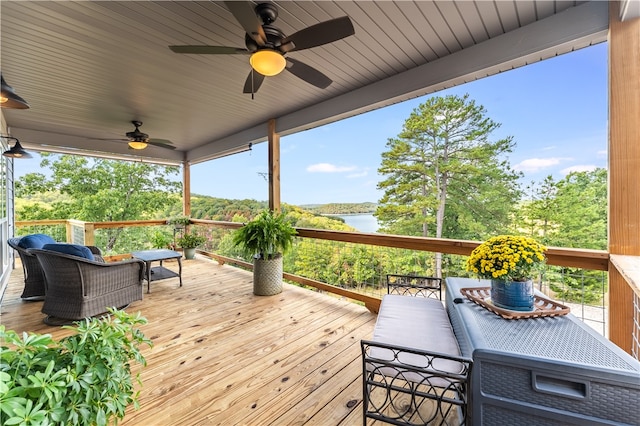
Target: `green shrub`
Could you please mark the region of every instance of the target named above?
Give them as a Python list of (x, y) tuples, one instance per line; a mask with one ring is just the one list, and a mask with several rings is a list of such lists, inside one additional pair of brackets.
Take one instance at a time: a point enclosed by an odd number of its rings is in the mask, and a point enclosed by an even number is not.
[(145, 366), (146, 362), (139, 348), (142, 344), (153, 345), (137, 327), (148, 322), (141, 314), (133, 315), (111, 308), (110, 314), (100, 318), (87, 319), (63, 328), (75, 330), (76, 334), (63, 338), (57, 342), (48, 334), (24, 334), (20, 337), (14, 330), (5, 331), (5, 327), (0, 325), (0, 340), (3, 344), (0, 359), (0, 416), (2, 425), (46, 425), (51, 424), (106, 425), (123, 418), (128, 405), (133, 404), (137, 410), (139, 391), (134, 392), (134, 382), (141, 385), (140, 372), (132, 378), (130, 363), (135, 361)]
[(206, 238), (202, 236), (196, 235), (198, 234), (185, 233), (182, 237), (178, 238), (177, 243), (179, 247), (186, 248), (194, 248), (206, 242)]

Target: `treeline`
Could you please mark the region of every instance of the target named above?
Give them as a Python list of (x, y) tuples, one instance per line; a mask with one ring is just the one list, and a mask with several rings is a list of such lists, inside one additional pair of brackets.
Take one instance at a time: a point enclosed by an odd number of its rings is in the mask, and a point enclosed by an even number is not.
[(364, 203), (334, 203), (324, 204), (302, 205), (300, 207), (306, 210), (319, 214), (331, 214), (335, 215), (356, 214), (373, 214), (376, 210), (378, 204), (370, 202), (366, 202)]
[[(205, 195), (191, 194), (191, 217), (197, 219), (225, 221), (233, 221), (235, 217), (242, 217), (250, 220), (263, 210), (268, 208), (268, 202), (249, 199), (224, 199)], [(306, 212), (305, 222), (314, 221), (310, 219), (326, 215), (355, 214), (374, 214), (377, 204), (368, 203), (336, 203), (296, 206), (298, 211)], [(182, 205), (180, 200), (160, 212), (159, 217), (168, 218), (182, 215)], [(342, 218), (328, 218), (327, 223), (345, 223)], [(324, 225), (323, 229), (327, 229)]]
[[(248, 218), (252, 218), (260, 212), (268, 207), (267, 201), (258, 201), (250, 199), (235, 200), (219, 198), (203, 195), (191, 194), (191, 218), (221, 221), (232, 221), (234, 217), (239, 216)], [(179, 198), (177, 202), (169, 206), (159, 213), (159, 217), (165, 218), (169, 218), (182, 215), (182, 204)]]

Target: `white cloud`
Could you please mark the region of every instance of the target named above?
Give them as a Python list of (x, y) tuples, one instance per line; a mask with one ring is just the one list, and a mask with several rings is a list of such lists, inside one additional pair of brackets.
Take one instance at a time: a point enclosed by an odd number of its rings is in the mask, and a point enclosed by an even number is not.
[(514, 168), (516, 171), (531, 172), (536, 172), (543, 169), (558, 165), (563, 161), (570, 160), (569, 158), (564, 158), (553, 157), (549, 158), (535, 158), (527, 159), (515, 165)]
[(364, 171), (356, 173), (353, 173), (346, 176), (348, 178), (357, 178), (364, 177), (368, 175), (368, 173), (365, 169)]
[(597, 152), (597, 155), (600, 156), (607, 156), (608, 152), (607, 150), (601, 150)]
[(334, 173), (349, 172), (358, 169), (354, 166), (338, 166), (328, 163), (318, 163), (314, 164), (308, 166), (306, 170), (309, 172), (314, 173), (318, 172), (321, 173)]
[(561, 170), (562, 174), (566, 175), (572, 172), (587, 172), (595, 170), (598, 167), (594, 165), (576, 165)]

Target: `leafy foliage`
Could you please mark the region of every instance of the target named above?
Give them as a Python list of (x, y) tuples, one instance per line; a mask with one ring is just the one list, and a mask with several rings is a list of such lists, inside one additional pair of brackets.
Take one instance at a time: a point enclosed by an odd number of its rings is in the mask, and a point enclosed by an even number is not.
[[(590, 171), (569, 173), (566, 177), (556, 182), (550, 175), (540, 184), (532, 183), (529, 189), (529, 200), (524, 202), (518, 213), (518, 222), (527, 225), (521, 230), (528, 231), (533, 237), (538, 237), (547, 245), (555, 246), (607, 250), (607, 171), (601, 168)], [(554, 268), (548, 272), (547, 277), (556, 296), (562, 300), (591, 303), (601, 299), (606, 289), (606, 284), (602, 282), (601, 275), (598, 271), (583, 271), (578, 268), (563, 267), (558, 272)]]
[[(64, 219), (71, 218), (92, 222), (136, 220), (153, 218), (157, 211), (173, 203), (181, 187), (181, 183), (173, 177), (178, 175), (179, 168), (154, 165), (144, 163), (91, 158), (78, 156), (42, 153), (41, 167), (50, 169), (52, 173), (50, 179), (39, 173), (28, 174), (21, 180), (16, 182), (16, 193), (18, 197), (28, 194), (58, 192), (66, 197), (52, 203), (50, 211), (46, 212), (48, 218)], [(114, 246), (123, 229), (115, 228), (107, 231), (108, 235), (106, 246), (101, 247), (109, 252)], [(23, 209), (18, 214), (22, 220), (41, 219), (44, 213), (42, 209), (32, 210)]]
[(186, 233), (179, 238), (178, 237), (177, 243), (179, 247), (186, 248), (194, 248), (206, 242), (206, 238), (196, 234), (190, 233)]
[(5, 327), (0, 325), (0, 339), (3, 343), (0, 361), (0, 406), (3, 425), (45, 425), (50, 424), (105, 425), (124, 417), (126, 408), (131, 404), (138, 408), (138, 392), (134, 392), (134, 381), (141, 386), (140, 373), (132, 377), (130, 362), (134, 361), (145, 366), (146, 361), (140, 350), (142, 344), (152, 345), (151, 340), (147, 339), (138, 327), (147, 323), (144, 317), (112, 309), (109, 316), (84, 320), (66, 328), (77, 331), (76, 333), (57, 342), (49, 335), (25, 334), (21, 337), (12, 330), (5, 331)]
[[(248, 200), (250, 199), (237, 200), (225, 199), (196, 194), (191, 194), (191, 217), (199, 219), (227, 221), (232, 221), (233, 217), (238, 215), (250, 218), (254, 217), (268, 207), (268, 203), (264, 201)], [(162, 210), (159, 217), (172, 217), (182, 215), (182, 205), (180, 200), (175, 200), (175, 202)]]
[(183, 215), (179, 215), (179, 216), (172, 217), (167, 220), (168, 224), (180, 227), (184, 227), (190, 224), (192, 219), (188, 216)]
[(239, 246), (245, 255), (251, 256), (258, 255), (264, 259), (269, 259), (273, 258), (280, 253), (286, 252), (292, 245), (293, 239), (297, 232), (289, 222), (284, 212), (278, 213), (269, 210), (265, 210), (254, 219), (247, 223), (234, 234), (233, 241), (235, 245)]
[(164, 249), (170, 247), (173, 242), (172, 236), (165, 232), (159, 230), (155, 230), (152, 235), (150, 241), (153, 248)]

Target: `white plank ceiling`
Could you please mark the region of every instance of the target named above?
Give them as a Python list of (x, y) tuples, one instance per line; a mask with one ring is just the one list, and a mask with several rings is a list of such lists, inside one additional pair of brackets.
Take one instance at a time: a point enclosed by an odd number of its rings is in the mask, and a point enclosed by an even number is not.
[(266, 141), (268, 119), (275, 119), (278, 133), (285, 135), (540, 60), (607, 40), (608, 14), (607, 2), (553, 1), (278, 1), (279, 15), (274, 25), (289, 35), (308, 26), (337, 17), (349, 16), (355, 26), (355, 35), (330, 44), (288, 54), (329, 76), (334, 81), (327, 89), (319, 89), (286, 72), (267, 78), (254, 98), (241, 92), (250, 68), (247, 55), (189, 55), (172, 53), (168, 45), (199, 44), (244, 47), (244, 31), (223, 2), (201, 1), (4, 1), (0, 1), (0, 58), (3, 77), (32, 107), (27, 110), (1, 110), (11, 132), (27, 149), (80, 152), (91, 151), (113, 156), (131, 155), (125, 142), (104, 139), (124, 139), (124, 133), (133, 130), (131, 119), (145, 122), (141, 129), (153, 138), (170, 139), (176, 151), (153, 147), (135, 153), (153, 161), (177, 164), (184, 160), (194, 163), (209, 160), (231, 149)]

